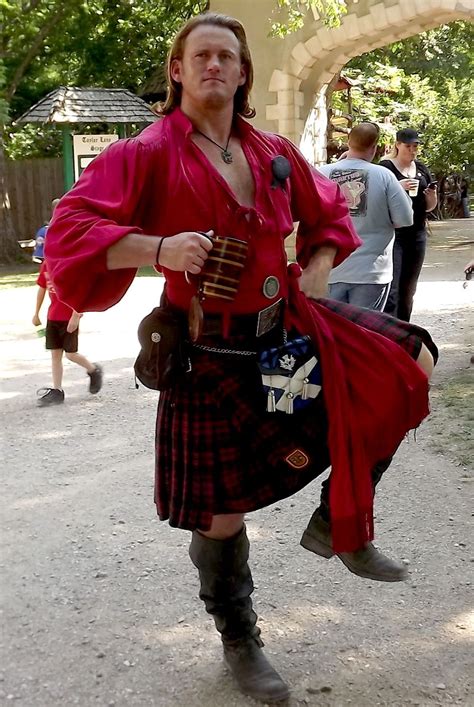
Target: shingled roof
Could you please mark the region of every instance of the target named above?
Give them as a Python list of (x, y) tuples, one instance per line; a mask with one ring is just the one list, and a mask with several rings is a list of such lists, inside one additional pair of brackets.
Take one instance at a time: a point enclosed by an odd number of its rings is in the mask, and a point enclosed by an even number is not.
[(61, 86), (50, 93), (24, 113), (16, 122), (21, 123), (35, 122), (46, 123), (149, 123), (156, 121), (158, 117), (143, 100), (126, 89), (84, 88), (67, 87)]

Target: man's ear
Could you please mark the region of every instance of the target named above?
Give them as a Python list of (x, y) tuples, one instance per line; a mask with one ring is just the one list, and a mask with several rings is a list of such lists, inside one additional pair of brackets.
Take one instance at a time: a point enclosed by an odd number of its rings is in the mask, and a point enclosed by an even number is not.
[(238, 84), (240, 86), (244, 85), (247, 79), (247, 72), (245, 66), (242, 65), (240, 71), (240, 76)]
[(173, 59), (172, 63), (171, 61), (170, 72), (171, 78), (175, 81), (179, 83), (181, 82), (181, 61), (178, 59)]

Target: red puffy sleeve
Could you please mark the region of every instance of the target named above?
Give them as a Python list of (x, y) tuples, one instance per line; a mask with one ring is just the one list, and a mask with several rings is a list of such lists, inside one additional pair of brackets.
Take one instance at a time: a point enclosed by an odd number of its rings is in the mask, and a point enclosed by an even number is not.
[(73, 188), (63, 197), (55, 210), (53, 219), (49, 227), (45, 254), (47, 258), (48, 270), (59, 298), (78, 312), (91, 311), (102, 311), (117, 303), (124, 295), (134, 278), (137, 269), (108, 270), (106, 264), (106, 252), (111, 245), (130, 233), (143, 233), (140, 227), (140, 202), (147, 184), (148, 162), (146, 155), (148, 148), (137, 139), (119, 140), (96, 157), (83, 173)]
[(284, 139), (287, 156), (293, 166), (290, 177), (291, 191), (291, 205), (294, 222), (299, 222), (296, 239), (296, 256), (301, 267), (305, 268), (315, 249), (321, 246), (333, 246), (337, 248), (334, 267), (338, 265), (363, 243), (354, 229), (346, 201), (338, 185), (327, 178), (311, 166), (293, 144), (288, 140)]

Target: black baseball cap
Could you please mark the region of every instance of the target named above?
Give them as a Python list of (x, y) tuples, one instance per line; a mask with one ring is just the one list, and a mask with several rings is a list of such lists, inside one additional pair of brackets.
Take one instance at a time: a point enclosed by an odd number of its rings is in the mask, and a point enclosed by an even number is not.
[(396, 132), (396, 142), (402, 142), (406, 144), (420, 143), (421, 141), (418, 134), (416, 130), (408, 128), (400, 130)]

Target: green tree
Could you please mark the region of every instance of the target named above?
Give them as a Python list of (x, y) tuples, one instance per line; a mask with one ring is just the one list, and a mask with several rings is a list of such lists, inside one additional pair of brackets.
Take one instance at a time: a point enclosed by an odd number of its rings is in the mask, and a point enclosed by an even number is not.
[[(385, 127), (385, 142), (393, 142), (396, 129), (409, 126), (419, 130), (423, 137), (423, 158), (440, 177), (455, 172), (469, 171), (473, 153), (472, 117), (474, 113), (474, 59), (472, 48), (474, 41), (474, 26), (470, 23), (458, 21), (352, 59), (346, 66), (343, 73), (356, 82), (352, 91), (354, 121), (375, 120)], [(344, 109), (341, 94), (336, 92), (333, 96), (333, 107)]]
[(348, 67), (358, 69), (366, 74), (370, 74), (373, 61), (385, 65), (396, 66), (408, 75), (415, 74), (423, 78), (427, 78), (431, 87), (436, 90), (443, 91), (448, 81), (453, 80), (457, 83), (462, 83), (471, 76), (473, 71), (474, 57), (472, 49), (474, 45), (474, 23), (462, 21), (456, 21), (387, 46), (355, 58), (349, 62)]
[[(156, 80), (157, 67), (163, 66), (169, 44), (178, 27), (190, 16), (207, 8), (208, 1), (185, 0), (0, 0), (0, 11), (2, 15), (2, 30), (0, 40), (0, 119), (1, 123), (0, 166), (4, 164), (4, 144), (10, 157), (44, 156), (60, 154), (61, 146), (59, 133), (47, 126), (14, 128), (8, 121), (14, 120), (46, 94), (60, 85), (86, 86), (123, 87), (137, 93), (150, 81)], [(10, 260), (17, 252), (16, 239), (11, 221), (7, 186), (3, 175), (0, 181), (1, 230), (0, 259)]]
[(337, 26), (340, 22), (341, 18), (347, 11), (347, 4), (345, 0), (276, 0), (275, 19), (271, 21), (271, 35), (283, 37), (303, 27), (309, 11), (313, 10), (317, 11), (325, 23), (330, 26)]
[(124, 87), (137, 92), (159, 65), (163, 64), (170, 41), (176, 30), (189, 16), (206, 8), (207, 2), (192, 0), (53, 0), (4, 0), (7, 31), (3, 32), (1, 54), (6, 74), (3, 96), (10, 105), (10, 116), (15, 118), (45, 94), (60, 85)]

